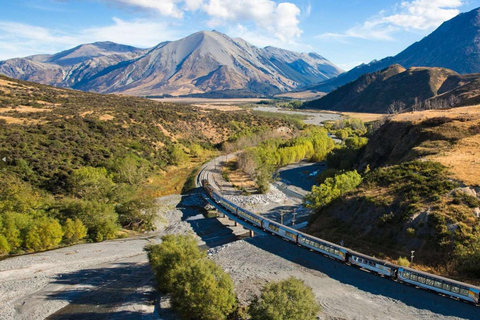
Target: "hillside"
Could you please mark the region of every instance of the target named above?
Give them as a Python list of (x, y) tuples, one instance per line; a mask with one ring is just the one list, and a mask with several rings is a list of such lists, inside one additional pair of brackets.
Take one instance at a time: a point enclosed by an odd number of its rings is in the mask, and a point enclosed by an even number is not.
[(318, 210), (311, 221), (309, 232), (337, 242), (343, 240), (346, 245), (382, 257), (394, 260), (402, 256), (409, 257), (411, 250), (415, 250), (416, 268), (425, 269), (459, 278), (480, 282), (480, 229), (479, 224), (480, 208), (480, 163), (477, 159), (480, 155), (480, 106), (439, 111), (432, 110), (399, 115), (384, 123), (370, 138), (369, 142), (356, 159), (355, 168), (363, 173), (363, 183), (357, 188)]
[(338, 88), (320, 99), (307, 102), (304, 107), (328, 110), (376, 113), (387, 113), (397, 112), (401, 110), (417, 110), (435, 108), (450, 107), (474, 104), (480, 99), (480, 74), (461, 75), (449, 69), (441, 68), (412, 67), (407, 70), (400, 65), (393, 65), (383, 70), (363, 75), (356, 80)]
[(0, 166), (0, 254), (50, 249), (60, 245), (73, 243), (81, 240), (96, 241), (118, 237), (120, 228), (142, 231), (153, 229), (154, 197), (166, 194), (180, 192), (188, 177), (202, 162), (216, 154), (222, 142), (254, 133), (258, 130), (269, 130), (279, 127), (293, 127), (293, 123), (282, 117), (271, 118), (252, 114), (248, 111), (222, 112), (131, 97), (87, 93), (16, 80), (0, 76), (0, 154), (8, 160)]
[(10, 77), (63, 87), (102, 93), (119, 93), (138, 96), (187, 95), (198, 95), (207, 94), (211, 97), (246, 97), (269, 96), (312, 84), (341, 74), (341, 70), (323, 57), (314, 53), (299, 53), (272, 47), (258, 48), (241, 39), (231, 39), (227, 35), (214, 31), (204, 31), (195, 33), (185, 38), (170, 42), (163, 42), (152, 48), (146, 50), (115, 44), (110, 42), (87, 44), (53, 55), (44, 55), (13, 59), (0, 62), (0, 73)]
[(406, 68), (415, 67), (437, 67), (450, 69), (461, 74), (480, 73), (480, 9), (478, 8), (466, 13), (462, 13), (448, 21), (445, 22), (428, 36), (410, 46), (395, 56), (373, 61), (368, 64), (362, 64), (334, 78), (325, 81), (315, 86), (309, 87), (310, 90), (314, 90), (322, 92), (329, 92), (356, 79), (362, 75), (384, 69), (393, 64), (400, 64)]

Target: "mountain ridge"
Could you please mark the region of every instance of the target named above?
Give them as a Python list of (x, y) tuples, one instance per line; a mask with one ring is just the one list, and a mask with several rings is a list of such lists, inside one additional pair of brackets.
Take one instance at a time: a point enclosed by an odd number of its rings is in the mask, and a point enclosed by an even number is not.
[(117, 93), (140, 96), (157, 95), (195, 95), (213, 92), (242, 92), (248, 96), (268, 96), (316, 83), (320, 80), (334, 77), (343, 71), (317, 53), (299, 53), (273, 47), (259, 48), (242, 39), (233, 39), (222, 33), (215, 31), (201, 31), (178, 40), (163, 42), (149, 49), (140, 49), (108, 42), (99, 42), (83, 45), (52, 55), (40, 55), (11, 59), (0, 62), (0, 73), (10, 77), (52, 85), (102, 93)]
[(336, 89), (322, 98), (305, 103), (304, 108), (314, 108), (337, 111), (343, 111), (377, 113), (392, 113), (412, 109), (432, 109), (447, 107), (455, 107), (480, 103), (480, 73), (476, 74), (461, 75), (454, 71), (446, 68), (416, 67), (405, 68), (401, 65), (395, 64), (382, 70), (360, 76), (357, 80), (348, 83)]
[(324, 92), (329, 92), (343, 85), (355, 80), (363, 74), (370, 73), (383, 69), (393, 64), (399, 64), (407, 68), (414, 67), (440, 67), (453, 70), (461, 74), (480, 73), (480, 7), (465, 13), (461, 13), (452, 19), (445, 22), (430, 34), (419, 41), (414, 43), (398, 54), (379, 60), (374, 60), (367, 64), (362, 64), (334, 78), (322, 82), (314, 86), (308, 87), (308, 90), (314, 90)]

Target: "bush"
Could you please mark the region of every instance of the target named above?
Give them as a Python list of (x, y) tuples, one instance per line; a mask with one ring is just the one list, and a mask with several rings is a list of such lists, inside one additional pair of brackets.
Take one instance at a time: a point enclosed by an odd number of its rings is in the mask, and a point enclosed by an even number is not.
[(250, 306), (249, 311), (252, 320), (313, 320), (317, 318), (317, 314), (321, 309), (311, 289), (301, 280), (292, 277), (277, 283), (268, 283), (262, 290), (260, 299), (254, 300)]
[(304, 202), (310, 207), (318, 208), (324, 206), (328, 204), (336, 198), (354, 189), (362, 182), (362, 178), (360, 174), (358, 174), (356, 170), (337, 175), (333, 178), (326, 178), (324, 182), (318, 186), (313, 186), (311, 193), (306, 196)]
[(230, 276), (212, 261), (206, 258), (194, 261), (191, 265), (182, 265), (174, 282), (175, 287), (172, 293), (172, 304), (174, 309), (185, 319), (214, 320), (226, 319), (228, 315), (232, 314), (236, 307), (236, 297), (234, 291), (234, 286)]
[(410, 266), (410, 260), (409, 262), (408, 258), (404, 257), (399, 257), (397, 261), (397, 263), (399, 266), (408, 267)]
[(88, 237), (94, 241), (101, 241), (114, 238), (118, 229), (117, 220), (118, 222), (118, 216), (112, 204), (108, 204), (95, 200), (64, 199), (59, 205), (60, 206), (59, 211), (60, 215), (67, 218), (74, 219), (78, 218), (88, 229)]
[(6, 254), (10, 252), (11, 249), (9, 244), (7, 240), (4, 236), (0, 234), (0, 255)]
[(156, 278), (158, 287), (161, 291), (166, 293), (170, 292), (174, 289), (173, 284), (176, 278), (178, 270), (181, 266), (190, 264), (194, 261), (202, 258), (206, 255), (199, 250), (196, 242), (193, 236), (180, 236), (169, 235), (162, 237), (161, 245), (152, 245), (145, 248), (148, 254), (148, 258), (151, 266)]
[(27, 250), (33, 250), (35, 251), (51, 249), (56, 247), (61, 241), (64, 233), (61, 226), (57, 220), (44, 218), (37, 222), (27, 231), (25, 239), (25, 246)]
[(158, 288), (165, 293), (171, 293), (173, 308), (185, 319), (214, 320), (227, 318), (236, 308), (236, 300), (233, 283), (229, 275), (207, 258), (205, 252), (200, 251), (193, 236), (181, 236), (167, 235), (162, 238), (162, 243), (158, 245), (151, 245), (146, 247), (149, 261), (156, 278)]
[(82, 239), (86, 237), (87, 233), (87, 229), (82, 222), (78, 218), (74, 220), (67, 218), (64, 224), (63, 231), (64, 229), (64, 237), (63, 235), (64, 242), (68, 244), (75, 243)]

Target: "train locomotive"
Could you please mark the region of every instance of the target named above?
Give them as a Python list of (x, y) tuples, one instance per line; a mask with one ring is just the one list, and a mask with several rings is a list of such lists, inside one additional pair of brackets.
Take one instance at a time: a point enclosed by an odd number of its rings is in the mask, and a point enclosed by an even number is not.
[(438, 293), (452, 298), (471, 303), (479, 306), (480, 302), (480, 288), (475, 286), (410, 268), (404, 267), (363, 254), (350, 249), (304, 233), (261, 216), (244, 209), (234, 204), (221, 196), (205, 178), (201, 182), (204, 189), (208, 196), (225, 209), (234, 215), (257, 227), (276, 235), (286, 240), (308, 249), (315, 251), (340, 262), (363, 269), (394, 280)]

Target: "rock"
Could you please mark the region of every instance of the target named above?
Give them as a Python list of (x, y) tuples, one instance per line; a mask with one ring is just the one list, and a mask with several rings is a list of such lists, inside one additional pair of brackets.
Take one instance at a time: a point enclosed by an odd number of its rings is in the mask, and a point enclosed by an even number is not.
[(477, 207), (473, 209), (474, 215), (478, 218), (480, 218), (480, 208), (478, 207)]

